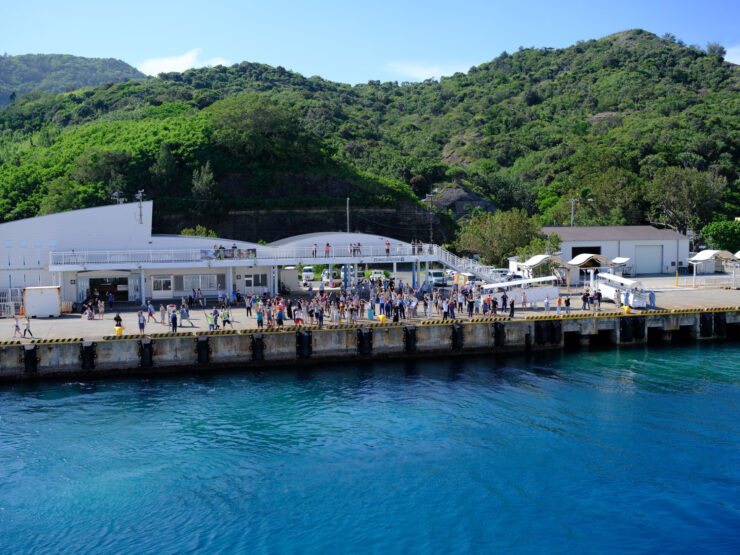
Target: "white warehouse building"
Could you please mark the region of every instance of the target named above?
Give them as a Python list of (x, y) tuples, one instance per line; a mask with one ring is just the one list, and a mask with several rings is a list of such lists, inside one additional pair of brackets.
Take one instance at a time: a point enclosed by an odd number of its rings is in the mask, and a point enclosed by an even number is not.
[[(0, 292), (18, 290), (32, 286), (59, 285), (63, 301), (83, 302), (87, 292), (97, 290), (102, 296), (112, 291), (118, 302), (142, 303), (145, 299), (160, 300), (179, 299), (198, 289), (207, 297), (214, 297), (220, 289), (227, 295), (235, 289), (244, 294), (268, 292), (278, 293), (280, 267), (290, 265), (324, 263), (338, 265), (379, 262), (390, 263), (413, 262), (415, 279), (420, 279), (421, 262), (436, 260), (435, 256), (421, 252), (407, 243), (368, 234), (332, 232), (293, 237), (265, 245), (231, 239), (152, 234), (153, 201), (139, 203), (117, 204), (59, 213), (0, 224), (0, 246), (3, 250), (0, 260)], [(361, 249), (352, 250), (347, 246), (361, 244)], [(386, 253), (386, 239), (392, 244)]]
[(672, 230), (660, 229), (650, 226), (598, 226), (564, 227), (545, 226), (542, 231), (547, 235), (556, 234), (562, 239), (561, 250), (563, 259), (570, 260), (581, 254), (600, 254), (611, 259), (628, 257), (631, 261), (625, 269), (625, 273), (632, 275), (643, 274), (673, 273), (679, 268), (688, 268), (689, 248), (689, 241), (688, 237)]

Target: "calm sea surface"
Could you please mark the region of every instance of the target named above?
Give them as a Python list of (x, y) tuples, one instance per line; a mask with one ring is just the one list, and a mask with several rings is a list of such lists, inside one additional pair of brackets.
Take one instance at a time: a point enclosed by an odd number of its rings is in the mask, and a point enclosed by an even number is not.
[(343, 553), (640, 552), (740, 552), (740, 345), (712, 344), (681, 347), (556, 353), (528, 358), (465, 358), (359, 365), (309, 370), (76, 383), (0, 387), (0, 552), (128, 553), (143, 552)]

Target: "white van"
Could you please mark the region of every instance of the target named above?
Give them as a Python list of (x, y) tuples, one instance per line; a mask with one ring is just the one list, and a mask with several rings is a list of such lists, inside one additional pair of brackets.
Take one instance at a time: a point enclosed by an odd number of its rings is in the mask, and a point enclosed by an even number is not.
[(311, 266), (304, 266), (302, 269), (302, 281), (304, 285), (311, 281), (315, 280), (314, 272), (314, 268)]
[(429, 282), (433, 286), (439, 286), (444, 287), (446, 284), (446, 280), (445, 273), (441, 270), (429, 270), (428, 275)]

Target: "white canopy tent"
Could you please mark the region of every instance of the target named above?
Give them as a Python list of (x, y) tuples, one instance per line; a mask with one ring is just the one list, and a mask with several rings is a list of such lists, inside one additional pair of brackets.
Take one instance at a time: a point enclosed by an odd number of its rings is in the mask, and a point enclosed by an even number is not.
[(725, 250), (714, 250), (709, 249), (698, 252), (695, 256), (688, 259), (688, 261), (693, 267), (693, 287), (696, 287), (697, 265), (713, 260), (720, 260), (733, 263), (733, 271), (732, 286), (735, 287), (735, 273), (737, 265), (740, 261), (740, 251), (734, 255), (730, 252)]
[(590, 276), (590, 288), (593, 290), (595, 286), (594, 277), (596, 268), (592, 266), (594, 262), (602, 266), (609, 267), (611, 273), (613, 274), (614, 268), (624, 266), (630, 262), (631, 258), (619, 257), (612, 260), (605, 256), (598, 254), (583, 253), (578, 255), (568, 262), (569, 265), (573, 267), (584, 268), (584, 267), (588, 269)]

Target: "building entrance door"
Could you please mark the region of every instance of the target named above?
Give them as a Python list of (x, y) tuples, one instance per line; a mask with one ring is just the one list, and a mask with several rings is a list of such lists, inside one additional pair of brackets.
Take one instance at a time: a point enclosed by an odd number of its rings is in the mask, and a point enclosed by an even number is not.
[(97, 290), (101, 298), (107, 301), (109, 292), (113, 292), (115, 301), (128, 301), (128, 277), (102, 277), (100, 278), (89, 278), (89, 289), (93, 292)]

